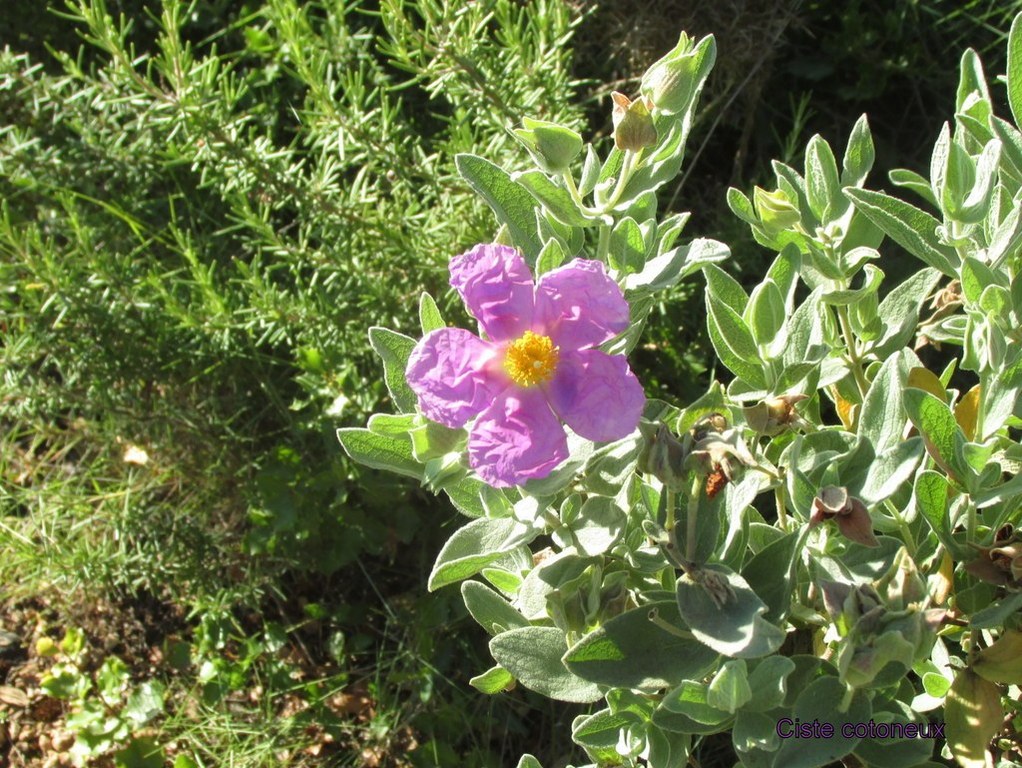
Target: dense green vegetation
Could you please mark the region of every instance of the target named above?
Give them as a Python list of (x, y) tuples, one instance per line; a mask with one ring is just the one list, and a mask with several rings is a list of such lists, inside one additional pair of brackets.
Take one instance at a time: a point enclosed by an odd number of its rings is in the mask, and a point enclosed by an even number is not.
[[(575, 713), (522, 691), (482, 702), (466, 680), (487, 665), (485, 643), (453, 593), (423, 594), (425, 576), (453, 521), (449, 509), (409, 483), (356, 467), (343, 456), (333, 432), (386, 408), (387, 392), (365, 330), (377, 324), (413, 332), (419, 292), (436, 295), (447, 319), (468, 320), (446, 285), (448, 257), (495, 235), (493, 215), (456, 174), (454, 155), (469, 150), (511, 170), (521, 165), (523, 150), (506, 129), (527, 117), (556, 120), (586, 133), (609, 136), (609, 90), (631, 91), (636, 74), (675, 43), (679, 30), (717, 34), (720, 59), (697, 122), (684, 175), (662, 191), (662, 206), (695, 212), (687, 233), (731, 242), (738, 272), (755, 280), (764, 258), (723, 202), (728, 184), (748, 187), (770, 174), (769, 159), (792, 157), (815, 130), (841, 144), (858, 114), (869, 112), (881, 167), (920, 167), (958, 75), (951, 63), (967, 43), (982, 51), (989, 72), (1003, 71), (1000, 42), (1019, 3), (894, 2), (877, 11), (868, 3), (765, 2), (756, 13), (737, 13), (739, 3), (626, 2), (385, 0), (376, 3), (281, 0), (201, 3), (76, 0), (67, 6), (14, 5), (0, 34), (0, 627), (17, 639), (0, 643), (0, 684), (30, 696), (23, 705), (0, 697), (0, 758), (17, 767), (62, 754), (129, 765), (241, 765), (491, 766), (507, 764), (527, 749), (551, 765), (572, 755), (558, 737)], [(714, 369), (699, 291), (683, 286), (658, 308), (634, 363), (641, 379), (683, 400), (703, 390)], [(704, 766), (731, 764), (709, 739), (700, 752)], [(37, 673), (56, 666), (55, 684), (40, 692)]]

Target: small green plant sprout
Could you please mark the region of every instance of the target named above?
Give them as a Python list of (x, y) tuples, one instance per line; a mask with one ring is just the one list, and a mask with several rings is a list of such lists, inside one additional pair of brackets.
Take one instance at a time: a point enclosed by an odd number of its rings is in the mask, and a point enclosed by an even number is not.
[[(603, 152), (564, 126), (522, 118), (517, 135), (527, 150), (512, 171), (476, 155), (460, 155), (457, 168), (497, 216), (496, 242), (451, 258), (451, 283), (480, 323), (481, 336), (446, 325), (432, 296), (420, 298), (421, 341), (376, 327), (369, 332), (399, 414), (375, 414), (364, 428), (338, 431), (344, 450), (361, 463), (406, 475), (445, 495), (468, 520), (443, 546), (428, 580), (430, 591), (459, 582), (468, 611), (489, 635), (493, 664), (470, 681), (483, 693), (502, 696), (516, 683), (557, 700), (592, 705), (572, 723), (571, 736), (593, 766), (672, 768), (687, 764), (708, 735), (729, 732), (738, 766), (820, 768), (834, 763), (891, 768), (934, 765), (939, 755), (967, 768), (1022, 760), (1015, 716), (1022, 675), (1022, 549), (1017, 532), (1022, 514), (1022, 132), (1022, 16), (1011, 29), (1005, 85), (1012, 119), (999, 116), (978, 56), (963, 54), (954, 116), (938, 133), (928, 174), (892, 170), (889, 183), (916, 195), (916, 203), (871, 187), (875, 150), (866, 115), (856, 122), (840, 155), (821, 135), (810, 138), (800, 167), (774, 162), (775, 182), (750, 193), (731, 188), (726, 201), (774, 260), (750, 291), (724, 269), (729, 247), (708, 239), (679, 240), (688, 214), (661, 214), (656, 191), (679, 172), (696, 102), (716, 55), (714, 38), (682, 39), (642, 77), (640, 93), (613, 95), (614, 146)], [(658, 293), (697, 273), (704, 279), (707, 333), (727, 380), (691, 402), (632, 397), (627, 363)], [(539, 768), (526, 754), (518, 768)]]
[(87, 642), (84, 633), (77, 628), (69, 628), (59, 644), (45, 644), (55, 663), (40, 680), (40, 688), (49, 696), (67, 702), (69, 709), (66, 719), (66, 727), (75, 738), (68, 751), (73, 764), (79, 768), (102, 756), (112, 756), (117, 764), (130, 768), (158, 768), (164, 764), (163, 751), (148, 734), (141, 733), (147, 724), (164, 714), (164, 685), (154, 680), (133, 686), (128, 667), (117, 656), (107, 656), (96, 670), (86, 671)]

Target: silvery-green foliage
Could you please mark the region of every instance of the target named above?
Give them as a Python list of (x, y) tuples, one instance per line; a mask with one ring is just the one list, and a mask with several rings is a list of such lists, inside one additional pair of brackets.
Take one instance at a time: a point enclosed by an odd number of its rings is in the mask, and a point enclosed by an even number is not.
[[(913, 203), (874, 188), (874, 147), (865, 115), (838, 152), (820, 135), (809, 140), (801, 169), (775, 162), (776, 188), (728, 192), (731, 209), (777, 257), (750, 292), (726, 272), (727, 246), (706, 239), (677, 242), (687, 215), (658, 216), (656, 190), (680, 168), (696, 97), (716, 53), (712, 38), (680, 41), (641, 81), (658, 141), (602, 154), (562, 131), (556, 163), (532, 134), (519, 133), (538, 168), (508, 171), (475, 154), (459, 157), (459, 171), (495, 211), (502, 238), (520, 248), (539, 274), (579, 254), (605, 261), (632, 306), (633, 327), (606, 347), (624, 353), (636, 344), (654, 294), (699, 272), (706, 283), (707, 328), (716, 354), (734, 378), (689, 404), (650, 400), (640, 432), (610, 445), (573, 441), (570, 459), (550, 476), (513, 490), (488, 489), (464, 468), (464, 433), (429, 436), (427, 423), (409, 407), (406, 427), (373, 419), (368, 430), (341, 430), (340, 439), (350, 454), (372, 465), (414, 475), (472, 519), (442, 549), (429, 582), (432, 589), (461, 579), (471, 614), (490, 634), (495, 666), (472, 681), (480, 690), (496, 695), (515, 681), (555, 699), (595, 704), (574, 722), (572, 737), (596, 765), (682, 766), (702, 736), (729, 730), (741, 765), (813, 768), (853, 755), (859, 766), (926, 765), (940, 741), (856, 733), (859, 723), (946, 724), (946, 750), (963, 766), (981, 766), (1004, 717), (1002, 698), (1021, 682), (1022, 538), (1014, 531), (1022, 513), (1022, 400), (1022, 132), (1022, 22), (1015, 21), (1006, 82), (1013, 120), (997, 116), (982, 66), (973, 50), (963, 55), (955, 115), (939, 132), (928, 178), (910, 170), (891, 171), (890, 180), (920, 198)], [(793, 739), (781, 722), (828, 722), (838, 737)], [(390, 346), (383, 358), (396, 403), (406, 401), (399, 351)], [(883, 267), (907, 253), (919, 268), (897, 285), (889, 285)], [(432, 299), (423, 296), (423, 318), (431, 316)]]

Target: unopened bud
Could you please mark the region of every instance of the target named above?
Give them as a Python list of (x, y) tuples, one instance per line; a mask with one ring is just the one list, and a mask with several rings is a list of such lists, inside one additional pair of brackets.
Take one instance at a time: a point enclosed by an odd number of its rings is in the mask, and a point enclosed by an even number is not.
[(582, 149), (583, 144), (581, 136), (569, 128), (550, 122), (523, 118), (523, 129), (513, 129), (513, 133), (528, 150), (538, 165), (545, 171), (552, 174), (560, 174), (567, 170), (571, 163)]
[(681, 490), (686, 486), (683, 468), (685, 453), (682, 443), (672, 434), (664, 423), (657, 425), (643, 421), (639, 426), (641, 433), (645, 439), (644, 445), (637, 462), (638, 471), (651, 474), (661, 481), (668, 490), (675, 491)]
[(683, 32), (676, 47), (650, 67), (642, 77), (642, 91), (661, 112), (671, 115), (683, 112), (691, 106), (707, 75), (714, 64), (716, 52), (714, 38), (708, 35), (696, 44)]
[(797, 207), (783, 190), (779, 189), (772, 192), (768, 192), (757, 186), (754, 190), (753, 196), (755, 209), (764, 231), (769, 235), (775, 235), (790, 228), (801, 221), (801, 215)]
[(637, 152), (646, 147), (653, 146), (657, 143), (658, 136), (650, 112), (653, 106), (652, 102), (645, 96), (632, 101), (622, 93), (614, 92), (610, 95), (614, 103), (612, 118), (614, 129), (615, 146), (620, 150)]

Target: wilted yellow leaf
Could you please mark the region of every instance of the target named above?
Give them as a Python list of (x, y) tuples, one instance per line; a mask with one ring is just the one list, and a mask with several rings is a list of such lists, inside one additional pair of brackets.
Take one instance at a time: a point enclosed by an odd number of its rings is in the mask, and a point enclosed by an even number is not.
[(994, 683), (1022, 685), (1022, 631), (1014, 630), (1007, 630), (990, 646), (978, 652), (973, 663), (972, 667), (978, 675)]
[(949, 553), (944, 550), (937, 572), (931, 575), (928, 580), (931, 597), (935, 606), (944, 606), (953, 589), (953, 577), (954, 563)]
[(977, 421), (977, 415), (980, 402), (980, 385), (977, 384), (959, 400), (954, 410), (955, 419), (969, 442), (974, 440)]
[(907, 386), (921, 389), (933, 395), (938, 398), (943, 402), (947, 403), (947, 395), (944, 387), (939, 378), (931, 371), (923, 367), (914, 367), (909, 372), (907, 379)]
[(843, 398), (836, 387), (832, 387), (831, 391), (834, 398), (837, 413), (844, 427), (850, 431), (855, 431), (855, 423), (857, 416), (858, 405)]
[(1002, 727), (1004, 715), (998, 686), (982, 678), (969, 668), (960, 671), (952, 684), (945, 701), (946, 741), (957, 763), (965, 768), (986, 768), (993, 764), (987, 748), (989, 742)]

